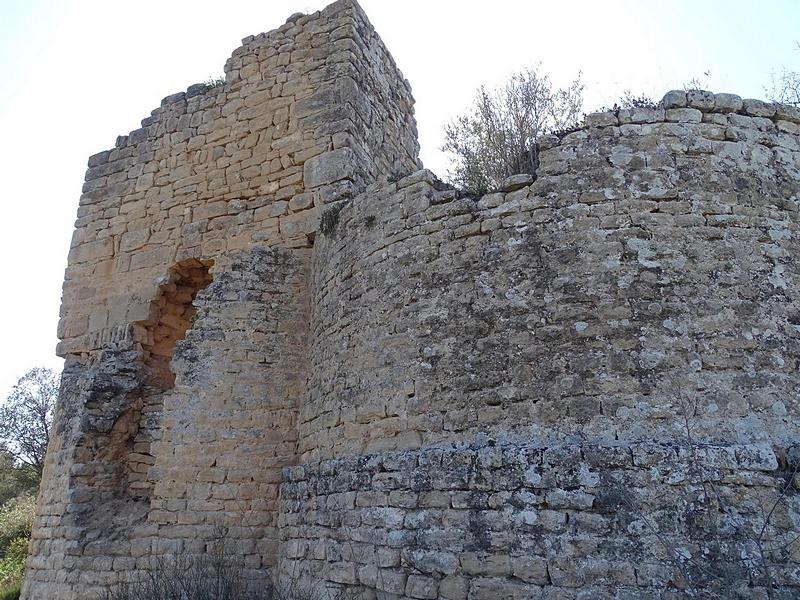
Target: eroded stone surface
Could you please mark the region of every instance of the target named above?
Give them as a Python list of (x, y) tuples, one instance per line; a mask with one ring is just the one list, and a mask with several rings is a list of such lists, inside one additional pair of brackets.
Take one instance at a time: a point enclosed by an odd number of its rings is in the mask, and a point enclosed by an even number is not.
[[(679, 569), (667, 556), (677, 548), (707, 553), (702, 566), (726, 564), (734, 572), (740, 559), (758, 561), (743, 521), (757, 528), (766, 522), (760, 509), (775, 504), (775, 484), (791, 474), (778, 468), (771, 446), (695, 446), (695, 465), (687, 466), (685, 446), (655, 443), (582, 444), (542, 447), (528, 443), (502, 444), (489, 440), (470, 444), (434, 445), (422, 449), (334, 459), (286, 469), (281, 489), (281, 530), (284, 541), (281, 570), (312, 580), (337, 581), (342, 570), (358, 574), (354, 583), (397, 597), (491, 600), (498, 598), (665, 598), (680, 579)], [(782, 515), (768, 522), (769, 537), (779, 545), (793, 536), (788, 522), (800, 507), (796, 493), (781, 504)], [(702, 489), (694, 478), (699, 472), (728, 506), (728, 514), (713, 516), (696, 509), (704, 501)], [(779, 552), (771, 566), (780, 580), (793, 581), (794, 563)], [(765, 595), (766, 582), (739, 573), (735, 573), (750, 598)], [(703, 581), (704, 572), (686, 568), (691, 581)], [(714, 549), (718, 526), (729, 531)], [(786, 584), (782, 597), (790, 597), (794, 585)], [(755, 454), (767, 460), (750, 461)]]
[(49, 450), (23, 597), (83, 599), (175, 555), (201, 553), (219, 526), (226, 526), (246, 581), (259, 587), (267, 576), (364, 592), (366, 598), (494, 599), (499, 598), (637, 598), (726, 597), (703, 565), (734, 565), (726, 574), (750, 597), (792, 598), (798, 595), (796, 470), (799, 408), (798, 200), (800, 196), (800, 113), (798, 109), (699, 90), (669, 92), (658, 107), (594, 113), (581, 131), (541, 138), (537, 176), (517, 176), (483, 199), (465, 197), (420, 168), (410, 89), (357, 4), (342, 0), (317, 13), (293, 16), (274, 32), (248, 37), (227, 63), (225, 85), (173, 94), (115, 148), (90, 157), (65, 279), (59, 350), (66, 360), (52, 444)]

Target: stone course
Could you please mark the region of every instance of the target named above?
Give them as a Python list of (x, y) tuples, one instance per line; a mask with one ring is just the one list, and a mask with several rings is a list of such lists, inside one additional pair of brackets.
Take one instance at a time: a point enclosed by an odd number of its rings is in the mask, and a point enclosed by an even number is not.
[(170, 97), (113, 149), (91, 156), (65, 277), (59, 348), (65, 367), (23, 593), (24, 599), (86, 599), (113, 583), (141, 576), (156, 561), (203, 552), (223, 525), (245, 578), (255, 588), (268, 578), (360, 593), (365, 599), (429, 598), (446, 600), (731, 597), (734, 587), (747, 598), (795, 598), (800, 592), (798, 477), (800, 326), (798, 216), (800, 193), (800, 109), (700, 90), (669, 92), (658, 107), (592, 113), (575, 133), (541, 138), (537, 174), (513, 176), (484, 198), (468, 198), (420, 167), (410, 88), (355, 1), (341, 0), (317, 13), (293, 16), (276, 31), (246, 38), (227, 63), (223, 86), (197, 85)]
[[(647, 442), (624, 444), (572, 444), (544, 447), (528, 444), (500, 444), (485, 440), (468, 444), (433, 445), (421, 449), (347, 457), (287, 468), (281, 488), (282, 572), (303, 579), (328, 581), (374, 589), (381, 598), (440, 598), (445, 600), (556, 598), (621, 598), (652, 599), (681, 597), (673, 583), (680, 575), (667, 556), (678, 546), (699, 554), (710, 547), (715, 525), (730, 529), (722, 538), (722, 556), (707, 556), (702, 560), (734, 560), (754, 550), (747, 537), (734, 533), (745, 524), (764, 524), (763, 509), (773, 506), (778, 460), (770, 445), (699, 446), (695, 449), (706, 479), (734, 508), (716, 524), (697, 515), (702, 496), (686, 462), (685, 446)], [(777, 547), (789, 539), (778, 523), (792, 520), (800, 507), (800, 499), (794, 494), (767, 528)], [(796, 564), (784, 564), (782, 555), (771, 567), (782, 585), (795, 581)], [(745, 597), (769, 597), (757, 578)], [(797, 588), (785, 587), (779, 598), (794, 597)]]

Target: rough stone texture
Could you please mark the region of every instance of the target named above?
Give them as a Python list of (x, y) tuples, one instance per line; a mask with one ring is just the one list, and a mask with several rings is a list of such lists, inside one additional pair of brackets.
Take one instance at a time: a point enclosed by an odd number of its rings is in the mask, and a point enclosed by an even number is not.
[(389, 186), (377, 186), (339, 211), (334, 232), (317, 238), (312, 307), (312, 378), (300, 425), (300, 450), (306, 461), (390, 448), (415, 446), (480, 434), (542, 440), (591, 439), (672, 439), (683, 434), (683, 405), (697, 405), (695, 436), (710, 441), (790, 443), (798, 432), (798, 336), (797, 257), (798, 137), (779, 132), (772, 121), (736, 115), (705, 113), (704, 122), (666, 122), (590, 128), (565, 136), (557, 146), (541, 151), (538, 180), (526, 188), (477, 200), (438, 190), (435, 180), (422, 173)]
[(225, 65), (226, 83), (212, 88), (197, 86), (165, 98), (137, 130), (119, 138), (115, 148), (90, 157), (65, 279), (58, 351), (67, 360), (53, 444), (49, 452), (24, 596), (28, 598), (86, 598), (106, 584), (136, 575), (154, 557), (201, 550), (215, 526), (227, 526), (251, 578), (260, 579), (277, 558), (277, 506), (281, 467), (295, 462), (298, 410), (306, 381), (311, 246), (324, 205), (358, 194), (367, 183), (419, 168), (411, 90), (356, 2), (342, 0), (317, 13), (295, 16), (277, 30), (245, 39)]
[(202, 552), (218, 526), (226, 526), (247, 580), (256, 586), (269, 576), (362, 591), (365, 598), (528, 599), (732, 597), (734, 586), (747, 598), (794, 598), (800, 593), (798, 467), (800, 330), (798, 210), (800, 195), (800, 112), (788, 107), (699, 90), (668, 93), (659, 107), (594, 113), (579, 132), (541, 138), (537, 177), (514, 176), (496, 194), (466, 198), (420, 168), (410, 90), (359, 7), (342, 0), (315, 14), (294, 16), (277, 31), (247, 38), (226, 65), (226, 85), (173, 95), (114, 149), (91, 156), (64, 287), (59, 350), (66, 362), (23, 598), (87, 599), (108, 584), (141, 575), (156, 560)]
[[(696, 509), (704, 497), (689, 465), (686, 446), (645, 442), (614, 444), (571, 444), (543, 447), (529, 444), (484, 442), (431, 446), (421, 449), (340, 458), (286, 469), (281, 490), (282, 571), (313, 580), (340, 581), (335, 574), (349, 564), (361, 585), (392, 597), (494, 600), (498, 598), (624, 598), (649, 599), (678, 597), (673, 584), (680, 576), (668, 557), (678, 547), (699, 555), (725, 527), (718, 556), (711, 553), (703, 559), (709, 565), (755, 551), (748, 538), (740, 532), (743, 523), (759, 526), (774, 502), (777, 462), (771, 445), (699, 445), (694, 449), (705, 478), (733, 509), (715, 522)], [(794, 494), (771, 520), (767, 536), (781, 544), (791, 539), (800, 499)], [(796, 597), (796, 563), (784, 564), (785, 554), (780, 552), (773, 567), (783, 598)], [(767, 597), (757, 577), (745, 597)], [(746, 586), (750, 577), (740, 575)]]

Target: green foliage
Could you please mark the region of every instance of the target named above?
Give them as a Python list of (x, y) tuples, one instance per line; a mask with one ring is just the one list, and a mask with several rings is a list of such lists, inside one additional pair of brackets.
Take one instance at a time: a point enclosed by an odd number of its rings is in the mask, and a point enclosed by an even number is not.
[(11, 499), (23, 495), (31, 495), (36, 493), (39, 483), (39, 474), (35, 469), (27, 465), (15, 465), (12, 457), (7, 453), (0, 451), (0, 507)]
[(15, 583), (14, 585), (5, 589), (0, 588), (0, 600), (19, 600), (21, 592), (21, 585)]
[(543, 74), (538, 66), (512, 75), (502, 88), (490, 91), (482, 86), (478, 91), (472, 108), (445, 127), (445, 144), (441, 149), (452, 156), (452, 165), (448, 175), (454, 186), (473, 194), (481, 194), (498, 187), (504, 179), (512, 175), (526, 173), (534, 175), (538, 161), (537, 138), (547, 133), (574, 128), (580, 120), (583, 102), (583, 86), (580, 74), (567, 88), (555, 89), (547, 75)]
[(43, 368), (34, 368), (21, 378), (0, 408), (0, 600), (13, 600), (19, 598), (20, 589), (24, 576), (28, 545), (35, 514), (36, 497), (49, 439), (48, 435), (59, 385), (59, 376), (50, 370)]
[[(13, 540), (8, 547), (4, 558), (0, 559), (0, 590), (5, 590), (10, 594), (20, 586), (24, 577), (25, 568), (25, 564), (28, 548), (28, 539), (21, 537)], [(0, 593), (0, 598), (5, 597)]]
[(0, 508), (0, 556), (7, 557), (11, 551), (14, 542), (21, 538), (28, 539), (30, 535), (35, 513), (36, 500), (34, 496), (23, 496), (10, 500)]

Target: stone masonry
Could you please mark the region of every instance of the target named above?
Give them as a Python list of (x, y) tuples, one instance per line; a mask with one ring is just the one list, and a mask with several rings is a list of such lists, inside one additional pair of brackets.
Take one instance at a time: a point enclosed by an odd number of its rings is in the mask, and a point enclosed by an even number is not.
[(24, 599), (87, 599), (110, 584), (140, 576), (156, 560), (203, 553), (221, 525), (235, 543), (235, 558), (255, 588), (267, 579), (311, 583), (326, 593), (353, 591), (368, 599), (423, 598), (447, 600), (548, 599), (796, 598), (800, 593), (800, 374), (800, 231), (800, 109), (722, 94), (670, 91), (658, 107), (593, 113), (579, 131), (541, 139), (536, 177), (517, 176), (484, 198), (465, 197), (420, 168), (411, 90), (355, 0), (340, 0), (317, 13), (293, 16), (278, 30), (245, 39), (227, 63), (224, 86), (194, 86), (169, 98), (113, 149), (91, 156), (65, 277), (59, 350), (66, 362), (23, 593)]

